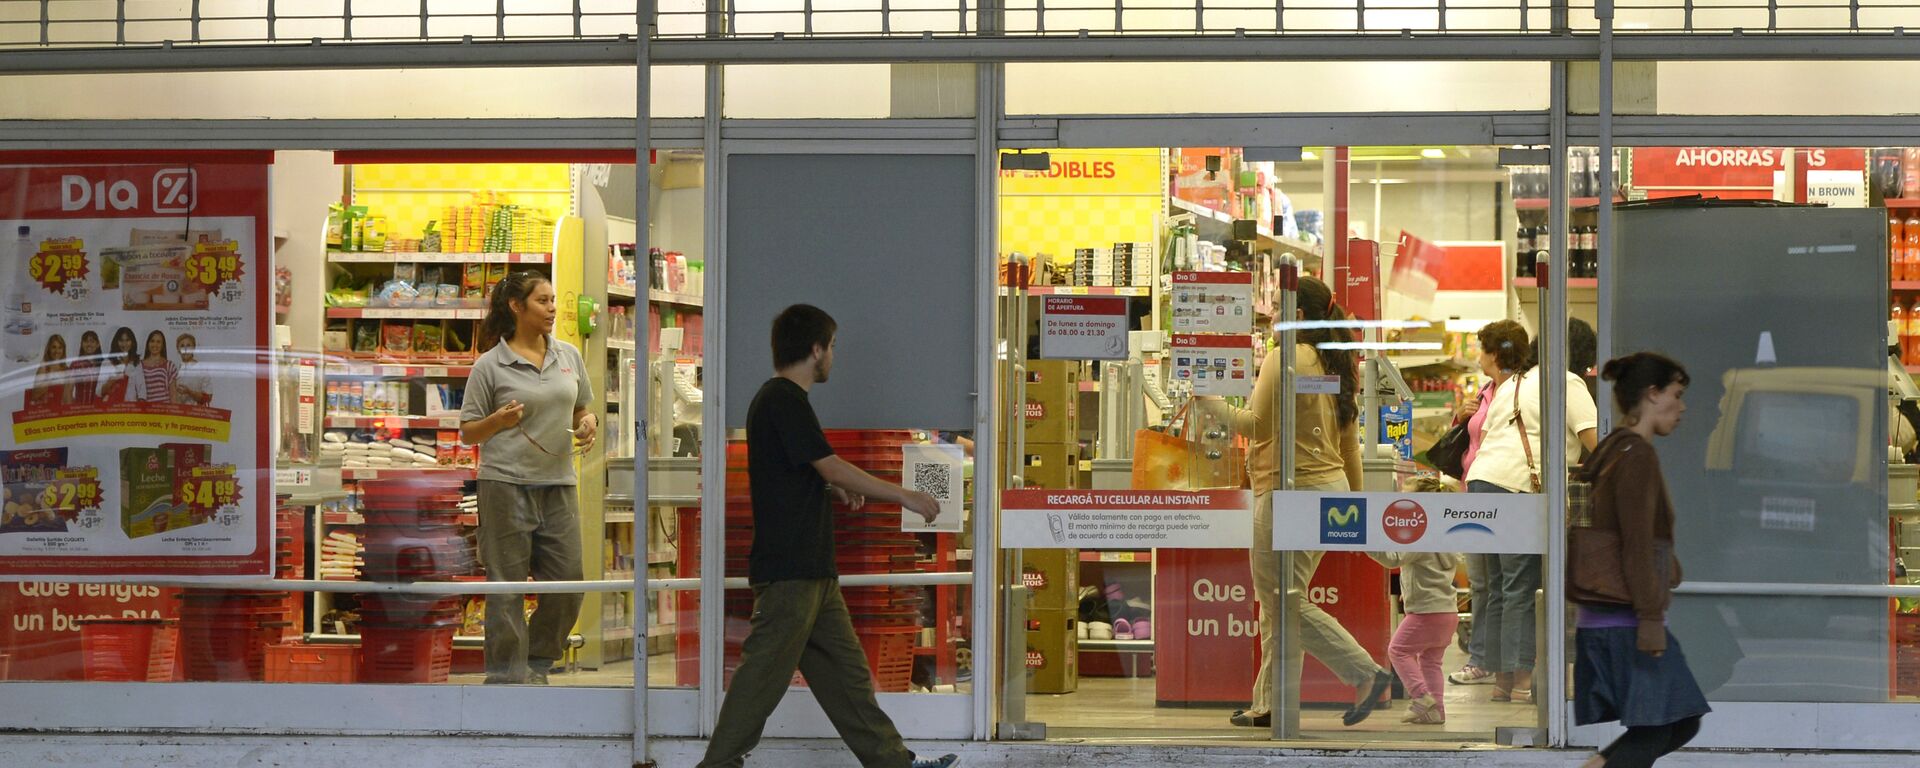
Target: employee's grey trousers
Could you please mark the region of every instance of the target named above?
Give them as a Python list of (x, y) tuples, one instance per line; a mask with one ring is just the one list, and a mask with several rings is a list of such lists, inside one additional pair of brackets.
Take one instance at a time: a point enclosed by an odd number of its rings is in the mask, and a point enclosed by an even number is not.
[[(1301, 675), (1303, 654), (1311, 654), (1348, 685), (1357, 686), (1371, 681), (1380, 667), (1361, 644), (1335, 619), (1308, 598), (1308, 590), (1324, 552), (1293, 552), (1292, 568), (1285, 588), (1299, 592), (1299, 643), (1289, 652), (1286, 669), (1287, 681), (1297, 691)], [(1274, 670), (1278, 644), (1277, 619), (1284, 604), (1278, 559), (1273, 546), (1272, 494), (1263, 492), (1256, 497), (1254, 515), (1254, 538), (1250, 561), (1255, 592), (1259, 602), (1262, 659), (1254, 685), (1249, 712), (1269, 712), (1273, 698)], [(1337, 482), (1318, 486), (1298, 486), (1299, 491), (1350, 491), (1345, 478)]]
[[(582, 543), (575, 486), (532, 486), (481, 479), (478, 483), (479, 517), (478, 548), (489, 582), (576, 581), (583, 580)], [(489, 595), (485, 602), (485, 665), (488, 683), (519, 683), (527, 681), (530, 660), (549, 665), (564, 655), (567, 637), (576, 622), (584, 599), (582, 594), (543, 594), (529, 621), (524, 609), (524, 595)]]
[(907, 768), (914, 759), (891, 720), (877, 704), (870, 666), (855, 631), (837, 579), (775, 581), (754, 587), (755, 598), (750, 630), (743, 646), (741, 662), (728, 687), (716, 726), (700, 768), (739, 768), (760, 740), (766, 721), (788, 691), (796, 668), (804, 675), (807, 686), (844, 741), (864, 768)]

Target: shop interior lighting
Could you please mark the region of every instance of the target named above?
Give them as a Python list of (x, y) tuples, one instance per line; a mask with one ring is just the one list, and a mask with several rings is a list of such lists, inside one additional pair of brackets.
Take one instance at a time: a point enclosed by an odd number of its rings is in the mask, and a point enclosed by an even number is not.
[(1375, 321), (1351, 319), (1337, 321), (1329, 320), (1308, 321), (1304, 320), (1275, 323), (1271, 328), (1276, 332), (1322, 329), (1371, 329), (1394, 330), (1416, 330), (1430, 328), (1432, 324), (1426, 321), (1414, 320), (1381, 320)]
[(1437, 148), (1427, 148), (1421, 150), (1421, 156), (1426, 159), (1442, 159), (1446, 158), (1446, 154), (1444, 150)]
[(1016, 150), (1013, 154), (1002, 154), (1000, 158), (1000, 170), (1048, 171), (1051, 167), (1050, 152), (1028, 152)]
[(1301, 157), (1302, 161), (1314, 161), (1319, 159), (1318, 155), (1312, 151), (1303, 151)]
[(1319, 349), (1338, 350), (1370, 350), (1393, 351), (1443, 351), (1443, 345), (1439, 342), (1324, 342), (1314, 346)]
[(1472, 319), (1450, 318), (1444, 322), (1447, 333), (1477, 333), (1487, 325), (1495, 321), (1491, 319)]

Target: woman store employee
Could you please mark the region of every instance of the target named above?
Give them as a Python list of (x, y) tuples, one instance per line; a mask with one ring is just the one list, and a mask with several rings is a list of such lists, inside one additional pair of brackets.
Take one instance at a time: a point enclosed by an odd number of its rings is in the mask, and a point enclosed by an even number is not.
[[(597, 434), (598, 418), (587, 411), (593, 401), (582, 356), (575, 347), (551, 336), (558, 312), (554, 287), (544, 276), (525, 271), (510, 274), (493, 288), (481, 332), (483, 353), (474, 365), (466, 386), (461, 417), (462, 441), (481, 447), (478, 477), (479, 555), (491, 582), (576, 581), (584, 577), (573, 452), (590, 448)], [(544, 685), (582, 606), (581, 594), (542, 594), (530, 621), (523, 612), (523, 595), (489, 595), (485, 616), (485, 683)]]

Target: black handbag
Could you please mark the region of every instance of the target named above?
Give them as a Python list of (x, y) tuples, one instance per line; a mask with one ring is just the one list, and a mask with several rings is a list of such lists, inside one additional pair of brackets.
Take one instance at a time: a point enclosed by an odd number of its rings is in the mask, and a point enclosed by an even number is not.
[(1446, 475), (1463, 480), (1465, 475), (1464, 458), (1470, 445), (1470, 439), (1467, 421), (1455, 425), (1438, 439), (1425, 453), (1426, 462)]

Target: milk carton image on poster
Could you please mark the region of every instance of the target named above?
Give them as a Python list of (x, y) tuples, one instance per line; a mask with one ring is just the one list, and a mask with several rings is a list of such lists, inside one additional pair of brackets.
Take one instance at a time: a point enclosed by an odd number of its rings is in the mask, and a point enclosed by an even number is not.
[(4, 273), (4, 368), (0, 370), (0, 456), (10, 514), (0, 521), (0, 579), (73, 574), (263, 576), (271, 573), (272, 472), (268, 418), (274, 399), (269, 288), (267, 167), (260, 162), (213, 164), (0, 166), (0, 273)]

